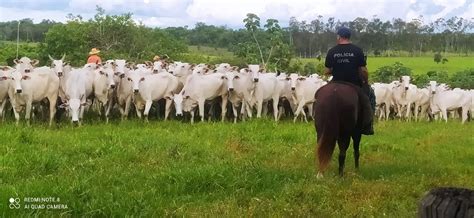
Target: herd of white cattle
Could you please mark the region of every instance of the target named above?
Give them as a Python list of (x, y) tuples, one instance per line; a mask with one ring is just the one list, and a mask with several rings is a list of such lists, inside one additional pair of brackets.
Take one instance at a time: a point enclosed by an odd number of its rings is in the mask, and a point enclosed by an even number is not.
[(474, 115), (474, 90), (465, 90), (458, 88), (451, 89), (445, 84), (439, 84), (435, 81), (430, 81), (426, 88), (418, 88), (416, 85), (410, 84), (410, 76), (402, 76), (399, 81), (394, 81), (388, 84), (382, 83), (374, 83), (372, 86), (376, 96), (376, 113), (381, 121), (383, 119), (388, 119), (392, 110), (399, 117), (410, 121), (412, 114), (415, 120), (426, 118), (430, 115), (434, 115), (434, 118), (439, 119), (448, 120), (448, 112), (452, 112), (452, 117), (460, 115), (456, 112), (460, 112), (461, 121), (464, 123), (470, 113), (471, 119)]
[[(109, 60), (102, 64), (86, 64), (81, 68), (73, 68), (64, 62), (64, 57), (59, 60), (51, 58), (51, 66), (36, 67), (38, 61), (23, 57), (15, 62), (16, 66), (12, 67), (7, 66), (1, 67), (0, 84), (0, 114), (4, 116), (8, 100), (11, 104), (16, 121), (20, 121), (20, 112), (25, 111), (25, 118), (28, 122), (32, 114), (32, 108), (37, 105), (42, 108), (49, 101), (49, 124), (52, 124), (57, 108), (57, 101), (61, 101), (60, 107), (66, 109), (68, 115), (73, 123), (80, 123), (86, 110), (97, 108), (99, 115), (105, 115), (107, 122), (112, 111), (119, 111), (122, 119), (126, 119), (134, 106), (138, 117), (147, 120), (153, 102), (165, 98), (165, 121), (173, 109), (177, 116), (182, 116), (184, 111), (191, 113), (191, 123), (197, 110), (202, 122), (205, 116), (205, 105), (215, 99), (220, 98), (221, 117), (224, 121), (229, 102), (232, 109), (234, 123), (239, 119), (252, 118), (255, 111), (258, 119), (265, 113), (271, 101), (273, 117), (277, 122), (285, 109), (281, 103), (284, 99), (288, 102), (296, 120), (300, 115), (307, 121), (307, 110), (311, 116), (315, 92), (328, 82), (317, 75), (303, 76), (294, 73), (290, 74), (264, 72), (259, 65), (248, 65), (248, 68), (239, 69), (224, 63), (213, 66), (202, 64), (195, 65), (181, 62), (167, 63), (163, 61), (149, 62), (142, 64), (129, 63), (125, 60)], [(412, 112), (417, 120), (419, 111), (425, 117), (427, 113), (436, 114), (440, 111), (442, 119), (447, 119), (447, 112), (462, 109), (462, 122), (464, 123), (468, 115), (474, 113), (474, 90), (449, 89), (445, 84), (437, 84), (433, 80), (428, 88), (418, 88), (410, 83), (410, 77), (404, 76), (401, 80), (387, 84), (377, 83), (373, 84), (376, 97), (378, 119), (388, 119), (391, 113), (410, 119)], [(93, 103), (96, 107), (91, 107)]]

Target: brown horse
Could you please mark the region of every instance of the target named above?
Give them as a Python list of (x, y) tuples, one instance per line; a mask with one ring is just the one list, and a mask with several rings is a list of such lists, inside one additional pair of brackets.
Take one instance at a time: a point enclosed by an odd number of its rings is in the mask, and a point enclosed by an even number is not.
[(358, 168), (359, 164), (359, 146), (361, 138), (360, 127), (358, 120), (360, 116), (359, 97), (359, 88), (349, 83), (339, 82), (331, 82), (319, 89), (315, 95), (316, 101), (313, 106), (313, 117), (315, 117), (315, 126), (317, 134), (317, 154), (319, 162), (318, 178), (321, 178), (323, 173), (327, 167), (335, 148), (336, 140), (339, 146), (339, 176), (343, 175), (346, 153), (349, 146), (351, 137), (353, 138), (354, 149), (355, 167)]

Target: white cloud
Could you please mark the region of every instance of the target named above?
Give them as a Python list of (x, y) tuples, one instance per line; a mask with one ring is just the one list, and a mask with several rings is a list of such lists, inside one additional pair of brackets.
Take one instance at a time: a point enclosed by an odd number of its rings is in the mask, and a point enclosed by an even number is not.
[[(0, 21), (19, 19), (27, 17), (34, 18), (37, 22), (43, 19), (53, 19), (59, 21), (65, 21), (67, 13), (80, 14), (85, 18), (95, 15), (96, 3), (105, 9), (107, 13), (116, 14), (130, 12), (134, 14), (134, 19), (142, 21), (145, 25), (162, 27), (187, 25), (192, 27), (197, 22), (203, 22), (216, 25), (225, 25), (236, 28), (243, 27), (243, 20), (247, 13), (254, 13), (260, 16), (263, 25), (266, 19), (271, 18), (278, 19), (282, 26), (286, 26), (289, 18), (294, 16), (299, 20), (311, 21), (321, 14), (326, 19), (334, 16), (336, 20), (347, 21), (352, 20), (359, 16), (371, 19), (374, 15), (383, 20), (388, 20), (395, 18), (413, 19), (423, 15), (426, 21), (431, 21), (440, 17), (456, 15), (467, 18), (473, 17), (473, 2), (465, 10), (461, 7), (466, 4), (466, 0), (326, 0), (322, 1), (308, 0), (175, 0), (68, 0), (53, 5), (55, 9), (60, 5), (64, 5), (63, 10), (44, 10), (53, 0), (19, 0), (34, 4), (39, 1), (43, 2), (40, 9), (27, 9), (13, 0), (0, 0), (3, 6), (0, 10)], [(435, 12), (432, 7), (439, 7)], [(29, 8), (36, 7), (29, 4)]]
[(433, 0), (434, 3), (441, 6), (445, 7), (442, 11), (438, 13), (431, 16), (432, 19), (443, 17), (445, 16), (454, 10), (462, 6), (466, 3), (466, 0)]
[(20, 20), (26, 18), (32, 18), (34, 22), (40, 22), (44, 19), (48, 19), (53, 20), (60, 22), (62, 22), (66, 21), (66, 17), (68, 13), (68, 12), (64, 11), (54, 10), (38, 10), (30, 9), (10, 8), (0, 7), (0, 21)]
[(466, 10), (465, 13), (464, 13), (459, 16), (467, 19), (474, 19), (474, 2), (473, 2), (469, 5), (468, 5)]

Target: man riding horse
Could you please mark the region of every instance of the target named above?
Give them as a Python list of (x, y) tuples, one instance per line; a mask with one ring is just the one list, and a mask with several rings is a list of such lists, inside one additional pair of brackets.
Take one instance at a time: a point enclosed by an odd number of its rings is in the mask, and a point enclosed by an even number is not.
[(374, 135), (373, 124), (373, 110), (369, 97), (375, 96), (371, 94), (371, 89), (368, 83), (368, 72), (366, 66), (366, 60), (362, 49), (351, 43), (350, 39), (351, 35), (350, 29), (343, 27), (337, 30), (337, 45), (330, 49), (326, 55), (325, 64), (326, 69), (324, 74), (333, 76), (332, 81), (337, 82), (345, 82), (353, 84), (360, 88), (354, 89), (358, 91), (360, 101), (361, 117), (361, 133), (365, 135)]

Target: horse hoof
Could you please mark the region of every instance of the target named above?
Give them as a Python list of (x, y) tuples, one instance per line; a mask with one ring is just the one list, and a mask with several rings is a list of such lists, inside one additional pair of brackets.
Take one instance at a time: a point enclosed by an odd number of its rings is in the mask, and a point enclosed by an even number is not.
[(318, 171), (317, 178), (318, 179), (322, 179), (323, 178), (323, 174), (319, 172)]

